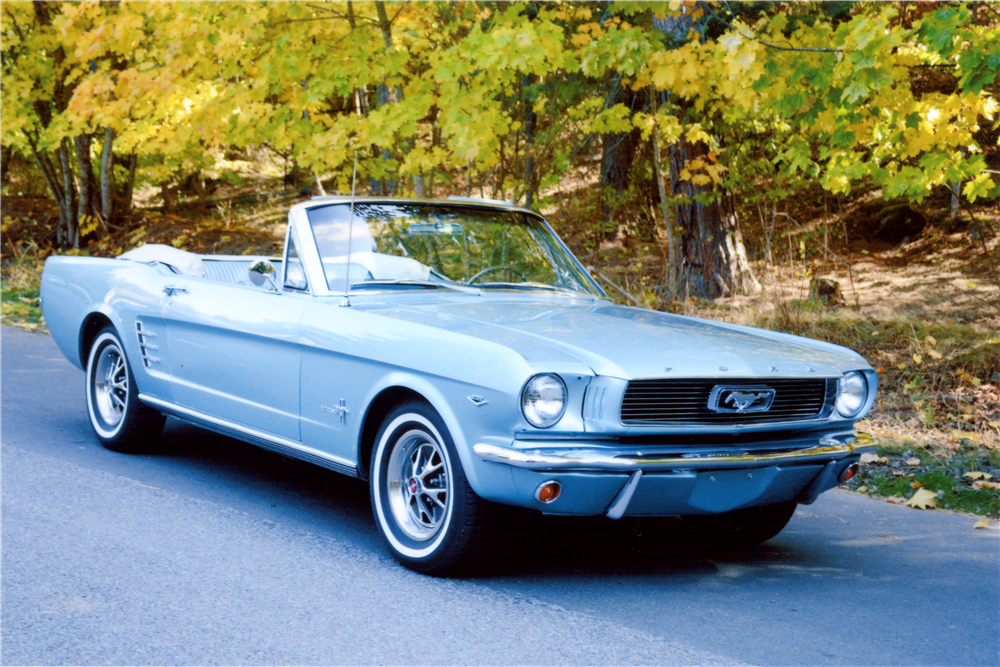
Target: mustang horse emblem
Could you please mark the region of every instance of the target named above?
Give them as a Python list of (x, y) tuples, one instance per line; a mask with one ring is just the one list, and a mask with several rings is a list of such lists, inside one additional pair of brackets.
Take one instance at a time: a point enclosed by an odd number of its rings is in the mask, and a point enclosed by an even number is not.
[(741, 412), (752, 405), (759, 399), (764, 398), (771, 394), (764, 392), (757, 393), (755, 392), (730, 392), (724, 403), (732, 403), (737, 412)]
[(775, 393), (774, 389), (764, 386), (739, 387), (725, 386), (720, 385), (713, 388), (710, 394), (708, 404), (709, 409), (716, 412), (733, 412), (737, 413), (762, 412), (769, 409), (774, 398)]

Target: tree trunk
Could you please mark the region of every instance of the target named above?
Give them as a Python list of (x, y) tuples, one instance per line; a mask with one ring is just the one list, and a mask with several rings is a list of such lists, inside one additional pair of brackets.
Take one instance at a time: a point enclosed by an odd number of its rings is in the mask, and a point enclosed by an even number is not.
[[(670, 208), (668, 204), (663, 170), (661, 164), (659, 131), (658, 126), (654, 124), (652, 136), (652, 146), (654, 157), (655, 174), (659, 195), (663, 219), (667, 235), (668, 249), (666, 265), (664, 273), (664, 281), (667, 287), (667, 298), (672, 300), (677, 296), (676, 275), (676, 246), (674, 228), (676, 224), (670, 213)], [(657, 112), (656, 95), (654, 91), (651, 97), (653, 101), (653, 114), (655, 119)]]
[(692, 295), (708, 298), (760, 291), (760, 285), (752, 273), (743, 243), (733, 202), (728, 198), (724, 201), (717, 199), (706, 205), (694, 200), (695, 195), (706, 194), (711, 191), (695, 185), (687, 180), (683, 181), (678, 177), (686, 163), (709, 153), (704, 143), (693, 144), (683, 140), (669, 148), (670, 174), (673, 193), (690, 197), (690, 202), (676, 206), (678, 226), (683, 228), (681, 246), (683, 257), (679, 280), (683, 290)]
[(64, 138), (61, 142), (58, 150), (58, 154), (62, 175), (62, 187), (65, 194), (63, 204), (66, 209), (66, 233), (65, 242), (72, 245), (75, 249), (79, 249), (79, 243), (78, 220), (76, 208), (77, 193), (74, 181), (69, 155), (70, 151), (68, 139)]
[(96, 195), (96, 184), (93, 173), (93, 167), (90, 154), (92, 139), (92, 135), (83, 133), (74, 138), (78, 169), (79, 195), (77, 213), (77, 220), (84, 225), (86, 217), (92, 215), (96, 209), (95, 201)]
[(314, 187), (315, 191), (318, 196), (324, 196), (327, 194), (323, 186), (319, 177), (318, 173), (313, 170), (312, 165), (310, 165), (310, 170), (312, 174), (314, 183)]
[[(617, 226), (616, 215), (621, 204), (622, 197), (630, 186), (630, 172), (641, 142), (641, 132), (637, 129), (625, 133), (614, 133), (602, 135), (602, 154), (600, 178), (601, 222), (605, 236), (610, 239), (617, 235)], [(608, 106), (622, 104), (635, 111), (637, 106), (642, 106), (641, 93), (626, 90), (621, 86), (620, 77), (616, 73), (608, 85), (613, 86)]]
[(42, 152), (39, 147), (37, 138), (28, 132), (24, 133), (37, 164), (52, 194), (59, 213), (59, 221), (56, 232), (56, 244), (62, 246), (64, 236), (64, 230), (69, 226), (68, 213), (68, 207), (65, 203), (65, 192), (56, 169), (48, 154)]
[[(709, 195), (712, 189), (694, 185), (690, 180), (680, 181), (679, 176), (686, 163), (709, 153), (704, 143), (693, 144), (684, 139), (668, 148), (669, 166), (673, 194), (688, 196), (689, 203), (676, 205), (676, 224), (683, 229), (680, 246), (682, 256), (678, 280), (679, 290), (688, 294), (709, 298), (760, 291), (761, 286), (752, 273), (743, 243), (733, 202), (729, 199), (724, 203), (717, 198), (707, 205), (694, 200), (694, 195)], [(689, 32), (707, 18), (693, 21), (687, 13), (675, 16), (669, 15), (663, 18), (653, 18), (653, 25), (667, 35), (667, 49), (679, 47), (687, 41)]]
[(525, 196), (524, 207), (529, 209), (533, 207), (537, 180), (534, 153), (534, 146), (537, 118), (533, 106), (533, 95), (531, 87), (537, 79), (536, 75), (529, 74), (524, 77), (522, 90), (524, 109), (525, 162), (524, 188)]
[(114, 134), (114, 130), (110, 127), (105, 129), (105, 135), (102, 150), (100, 170), (101, 208), (102, 217), (106, 223), (110, 223), (114, 212), (113, 200), (112, 163), (113, 154), (112, 149)]
[(13, 155), (13, 145), (0, 147), (0, 183), (5, 184), (9, 181), (9, 164), (10, 160)]
[[(384, 0), (379, 0), (376, 5), (380, 29), (382, 33), (385, 50), (390, 51), (393, 46), (391, 23), (388, 18)], [(390, 88), (386, 82), (380, 88), (384, 91), (379, 98), (387, 98), (388, 102), (396, 104), (403, 103), (404, 95), (401, 85), (397, 84)], [(413, 184), (416, 197), (421, 198), (425, 196), (424, 178), (421, 171), (413, 176)], [(415, 137), (409, 137), (406, 142), (407, 152), (411, 152), (415, 147)], [(394, 192), (396, 185), (395, 180), (388, 183)], [(385, 99), (380, 99), (380, 104), (388, 103)], [(391, 159), (394, 155), (387, 152), (387, 156)]]
[(113, 209), (118, 217), (122, 218), (131, 212), (135, 177), (138, 159), (137, 154), (133, 153), (128, 156), (127, 163), (128, 177), (116, 201), (113, 205)]
[[(375, 4), (377, 12), (379, 27), (383, 37), (384, 48), (387, 52), (392, 49), (392, 43), (391, 24), (388, 18), (384, 0), (377, 0)], [(387, 80), (379, 85), (378, 105), (383, 106), (402, 101), (402, 90), (400, 86), (389, 86)], [(383, 180), (381, 187), (385, 191), (381, 194), (391, 195), (395, 194), (397, 183), (395, 179), (388, 178)], [(396, 160), (395, 154), (387, 149), (381, 149), (382, 156), (387, 160)]]

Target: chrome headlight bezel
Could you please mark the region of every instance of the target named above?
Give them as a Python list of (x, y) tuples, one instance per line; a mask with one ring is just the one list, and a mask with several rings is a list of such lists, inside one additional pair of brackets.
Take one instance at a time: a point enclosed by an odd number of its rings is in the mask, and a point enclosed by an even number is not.
[(859, 416), (868, 401), (869, 383), (864, 373), (860, 371), (848, 371), (837, 381), (837, 396), (835, 404), (836, 413), (841, 417), (849, 419)]
[[(537, 428), (544, 429), (553, 426), (560, 421), (565, 414), (568, 401), (568, 391), (565, 383), (559, 375), (552, 373), (541, 373), (533, 376), (527, 380), (522, 388), (520, 402), (522, 414), (528, 423)], [(540, 405), (542, 401), (550, 403), (559, 403), (559, 407), (549, 406), (540, 410)]]

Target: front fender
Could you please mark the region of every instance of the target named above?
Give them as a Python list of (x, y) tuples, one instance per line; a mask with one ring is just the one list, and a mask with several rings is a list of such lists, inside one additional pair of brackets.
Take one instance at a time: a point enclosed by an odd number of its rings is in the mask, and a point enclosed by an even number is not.
[[(441, 417), (450, 434), (469, 483), (477, 494), (488, 499), (500, 499), (514, 493), (513, 480), (506, 466), (485, 465), (473, 454), (471, 445), (498, 427), (510, 430), (510, 424), (504, 424), (504, 415), (519, 414), (511, 411), (516, 403), (504, 393), (455, 381), (438, 378), (433, 382), (416, 373), (396, 370), (385, 374), (374, 383), (365, 399), (365, 422), (369, 417), (370, 408), (377, 397), (387, 390), (401, 388), (416, 393), (429, 403)], [(363, 429), (359, 429), (356, 457), (360, 463), (363, 456)], [(486, 403), (478, 405), (467, 399), (470, 394), (485, 399)]]

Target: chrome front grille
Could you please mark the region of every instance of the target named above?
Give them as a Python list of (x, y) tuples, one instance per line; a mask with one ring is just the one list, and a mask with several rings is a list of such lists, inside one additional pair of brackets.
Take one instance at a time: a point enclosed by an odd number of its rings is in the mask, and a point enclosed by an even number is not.
[[(831, 413), (836, 395), (837, 380), (820, 378), (751, 378), (721, 379), (647, 379), (630, 381), (623, 396), (620, 414), (622, 423), (629, 425), (658, 424), (701, 424), (705, 425), (748, 424), (799, 421), (828, 417)], [(708, 408), (712, 389), (718, 386), (733, 387), (767, 387), (774, 390), (774, 397), (768, 410), (760, 412), (717, 412)]]

